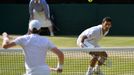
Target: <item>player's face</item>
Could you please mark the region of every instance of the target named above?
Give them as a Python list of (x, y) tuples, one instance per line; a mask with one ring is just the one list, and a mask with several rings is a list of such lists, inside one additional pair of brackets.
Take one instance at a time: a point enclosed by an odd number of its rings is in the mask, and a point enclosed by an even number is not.
[(104, 21), (102, 24), (102, 27), (104, 31), (107, 31), (111, 28), (112, 24), (112, 23), (108, 21)]

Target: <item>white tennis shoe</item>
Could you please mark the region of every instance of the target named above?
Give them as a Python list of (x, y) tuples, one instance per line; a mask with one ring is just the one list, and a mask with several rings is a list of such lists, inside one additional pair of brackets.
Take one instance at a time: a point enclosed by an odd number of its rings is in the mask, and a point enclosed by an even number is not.
[(89, 67), (87, 73), (86, 71), (86, 75), (93, 75), (94, 70), (92, 70), (94, 69)]
[(96, 75), (104, 75), (102, 71), (100, 70), (100, 66), (96, 65), (93, 70)]

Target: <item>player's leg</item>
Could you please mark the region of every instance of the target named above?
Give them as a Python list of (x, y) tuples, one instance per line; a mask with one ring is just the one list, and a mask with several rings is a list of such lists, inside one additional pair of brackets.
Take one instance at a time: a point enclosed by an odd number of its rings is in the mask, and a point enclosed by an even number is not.
[(51, 26), (48, 27), (50, 34), (50, 36), (54, 36), (53, 27)]
[(98, 61), (98, 65), (101, 65), (99, 66), (104, 65), (105, 62), (108, 56), (106, 52), (100, 52), (99, 55), (100, 57)]
[[(86, 75), (92, 75), (93, 73), (94, 68), (98, 60), (98, 55), (95, 54), (95, 52), (90, 52), (88, 53), (92, 56), (92, 60), (91, 58), (90, 62)], [(94, 45), (93, 45), (89, 42), (88, 41), (84, 41), (83, 46), (83, 47), (90, 48), (95, 48)]]
[(99, 54), (98, 62), (94, 69), (94, 72), (99, 75), (104, 75), (100, 68), (104, 63), (108, 56), (106, 52), (97, 52), (98, 56)]
[[(92, 56), (92, 60), (91, 58), (88, 69), (86, 73), (86, 75), (93, 75), (93, 67), (94, 69), (96, 62), (97, 64), (98, 56), (95, 55), (94, 52), (90, 52), (88, 53)], [(79, 37), (77, 40), (77, 45), (82, 48), (94, 48), (94, 47), (90, 42), (84, 41), (82, 44)]]
[(54, 36), (53, 27), (52, 23), (50, 19), (46, 19), (44, 23), (45, 24), (44, 27), (47, 27), (50, 33), (50, 36)]
[(90, 62), (90, 66), (89, 64), (88, 70), (86, 74), (87, 75), (92, 75), (94, 71), (94, 68), (98, 60), (99, 56), (94, 53), (96, 52), (92, 52), (88, 53), (92, 56), (92, 58)]
[(49, 15), (49, 19), (47, 19), (48, 24), (47, 22), (48, 26), (49, 24), (48, 28), (50, 33), (50, 36), (54, 36), (53, 28), (53, 24), (50, 18), (50, 12), (49, 5), (47, 5), (48, 15)]

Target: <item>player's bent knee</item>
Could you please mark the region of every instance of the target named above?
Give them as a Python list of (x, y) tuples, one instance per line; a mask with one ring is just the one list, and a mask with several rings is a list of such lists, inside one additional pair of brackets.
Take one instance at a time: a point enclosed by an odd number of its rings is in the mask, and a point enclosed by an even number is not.
[(108, 55), (105, 51), (104, 53), (104, 57), (108, 57)]
[(106, 59), (107, 61), (107, 57), (100, 57), (98, 60), (98, 65), (103, 65), (105, 61)]
[(105, 58), (106, 57), (107, 59), (108, 55), (106, 52), (101, 52), (100, 55), (100, 57), (104, 58), (103, 57)]

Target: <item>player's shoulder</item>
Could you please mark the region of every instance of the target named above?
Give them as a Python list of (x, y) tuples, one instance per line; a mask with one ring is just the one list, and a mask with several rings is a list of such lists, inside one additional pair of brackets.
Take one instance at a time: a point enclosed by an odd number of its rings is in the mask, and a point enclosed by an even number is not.
[(41, 39), (46, 41), (50, 41), (48, 37), (44, 36), (40, 36)]
[(94, 31), (98, 30), (102, 28), (102, 25), (96, 25), (98, 26), (94, 26), (90, 28), (89, 29), (89, 30)]
[(85, 30), (85, 32), (93, 33), (101, 29), (99, 28), (102, 28), (102, 25), (96, 25), (98, 26), (93, 26)]
[(100, 24), (92, 27), (91, 26), (92, 29), (101, 28), (103, 26)]
[(31, 35), (25, 34), (27, 35), (23, 35), (18, 38), (27, 38)]
[(96, 27), (101, 28), (102, 28), (102, 25), (100, 24)]
[(18, 40), (21, 40), (26, 38), (28, 36), (26, 35), (21, 35), (23, 36), (19, 36), (14, 39)]

